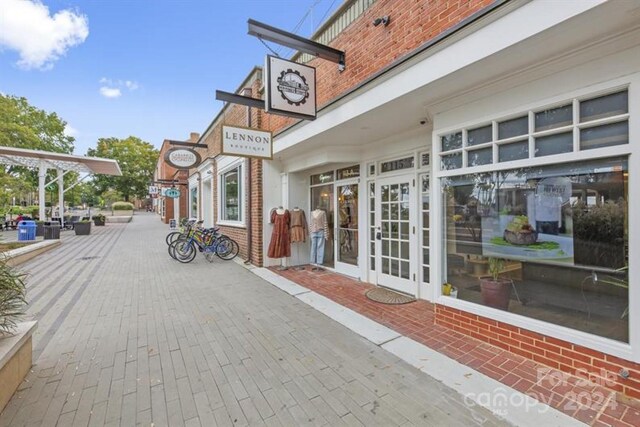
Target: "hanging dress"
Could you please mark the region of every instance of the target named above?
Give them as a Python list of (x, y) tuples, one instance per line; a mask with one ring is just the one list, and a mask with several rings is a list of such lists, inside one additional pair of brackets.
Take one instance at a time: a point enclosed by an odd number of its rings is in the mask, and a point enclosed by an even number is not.
[(290, 230), (290, 239), (291, 243), (306, 242), (307, 232), (307, 223), (304, 211), (300, 209), (293, 209), (290, 214), (291, 215)]
[(272, 233), (267, 256), (270, 258), (276, 258), (291, 257), (291, 250), (289, 233), (290, 219), (290, 214), (288, 210), (284, 210), (282, 214), (277, 214), (277, 209), (273, 209), (270, 216), (270, 221), (273, 225)]

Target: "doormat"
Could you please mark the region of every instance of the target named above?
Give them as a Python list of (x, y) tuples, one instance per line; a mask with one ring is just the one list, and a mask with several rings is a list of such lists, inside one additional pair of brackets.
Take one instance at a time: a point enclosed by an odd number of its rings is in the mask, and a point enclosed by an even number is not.
[(373, 301), (385, 304), (404, 304), (416, 301), (416, 299), (412, 297), (402, 294), (380, 287), (375, 288), (371, 289), (364, 294), (369, 299)]

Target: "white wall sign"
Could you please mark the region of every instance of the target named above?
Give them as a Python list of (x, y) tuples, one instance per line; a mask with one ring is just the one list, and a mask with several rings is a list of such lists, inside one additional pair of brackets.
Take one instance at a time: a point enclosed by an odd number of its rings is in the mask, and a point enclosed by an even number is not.
[(222, 128), (222, 153), (228, 155), (256, 158), (269, 159), (273, 158), (272, 132), (260, 131), (255, 129), (233, 126), (224, 125)]
[(266, 111), (277, 114), (312, 120), (316, 118), (316, 77), (315, 68), (273, 56), (267, 55), (266, 62), (266, 76), (265, 80), (266, 102)]
[(157, 195), (158, 193), (158, 187), (156, 186), (149, 186), (149, 190), (148, 191), (150, 196)]
[(164, 158), (165, 162), (177, 169), (188, 169), (196, 166), (200, 163), (201, 159), (200, 155), (192, 149), (186, 148), (173, 148), (167, 151)]

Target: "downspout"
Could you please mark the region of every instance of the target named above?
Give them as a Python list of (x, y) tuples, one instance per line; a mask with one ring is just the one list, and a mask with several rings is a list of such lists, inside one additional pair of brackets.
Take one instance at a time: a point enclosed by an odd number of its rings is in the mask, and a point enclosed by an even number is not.
[[(248, 204), (249, 209), (244, 210), (248, 212), (247, 219), (247, 258), (244, 263), (248, 265), (252, 263), (252, 208), (251, 210), (252, 202), (252, 158), (248, 158), (247, 165), (247, 182), (248, 180), (247, 193)], [(247, 127), (252, 128), (251, 111), (251, 107), (247, 106)], [(241, 95), (251, 97), (252, 95), (252, 88), (244, 88)]]
[(195, 171), (198, 175), (197, 182), (197, 192), (198, 196), (197, 211), (197, 218), (198, 220), (202, 220), (202, 214), (201, 216), (202, 208), (202, 195), (201, 180), (202, 182), (201, 176), (201, 172), (199, 171)]

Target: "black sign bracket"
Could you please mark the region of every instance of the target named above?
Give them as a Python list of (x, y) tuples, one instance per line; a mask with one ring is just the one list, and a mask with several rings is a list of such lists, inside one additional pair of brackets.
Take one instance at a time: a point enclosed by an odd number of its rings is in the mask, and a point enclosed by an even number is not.
[(329, 61), (337, 63), (340, 72), (344, 71), (346, 67), (345, 52), (316, 42), (314, 41), (251, 19), (248, 19), (248, 34), (256, 37), (262, 40), (270, 41)]

